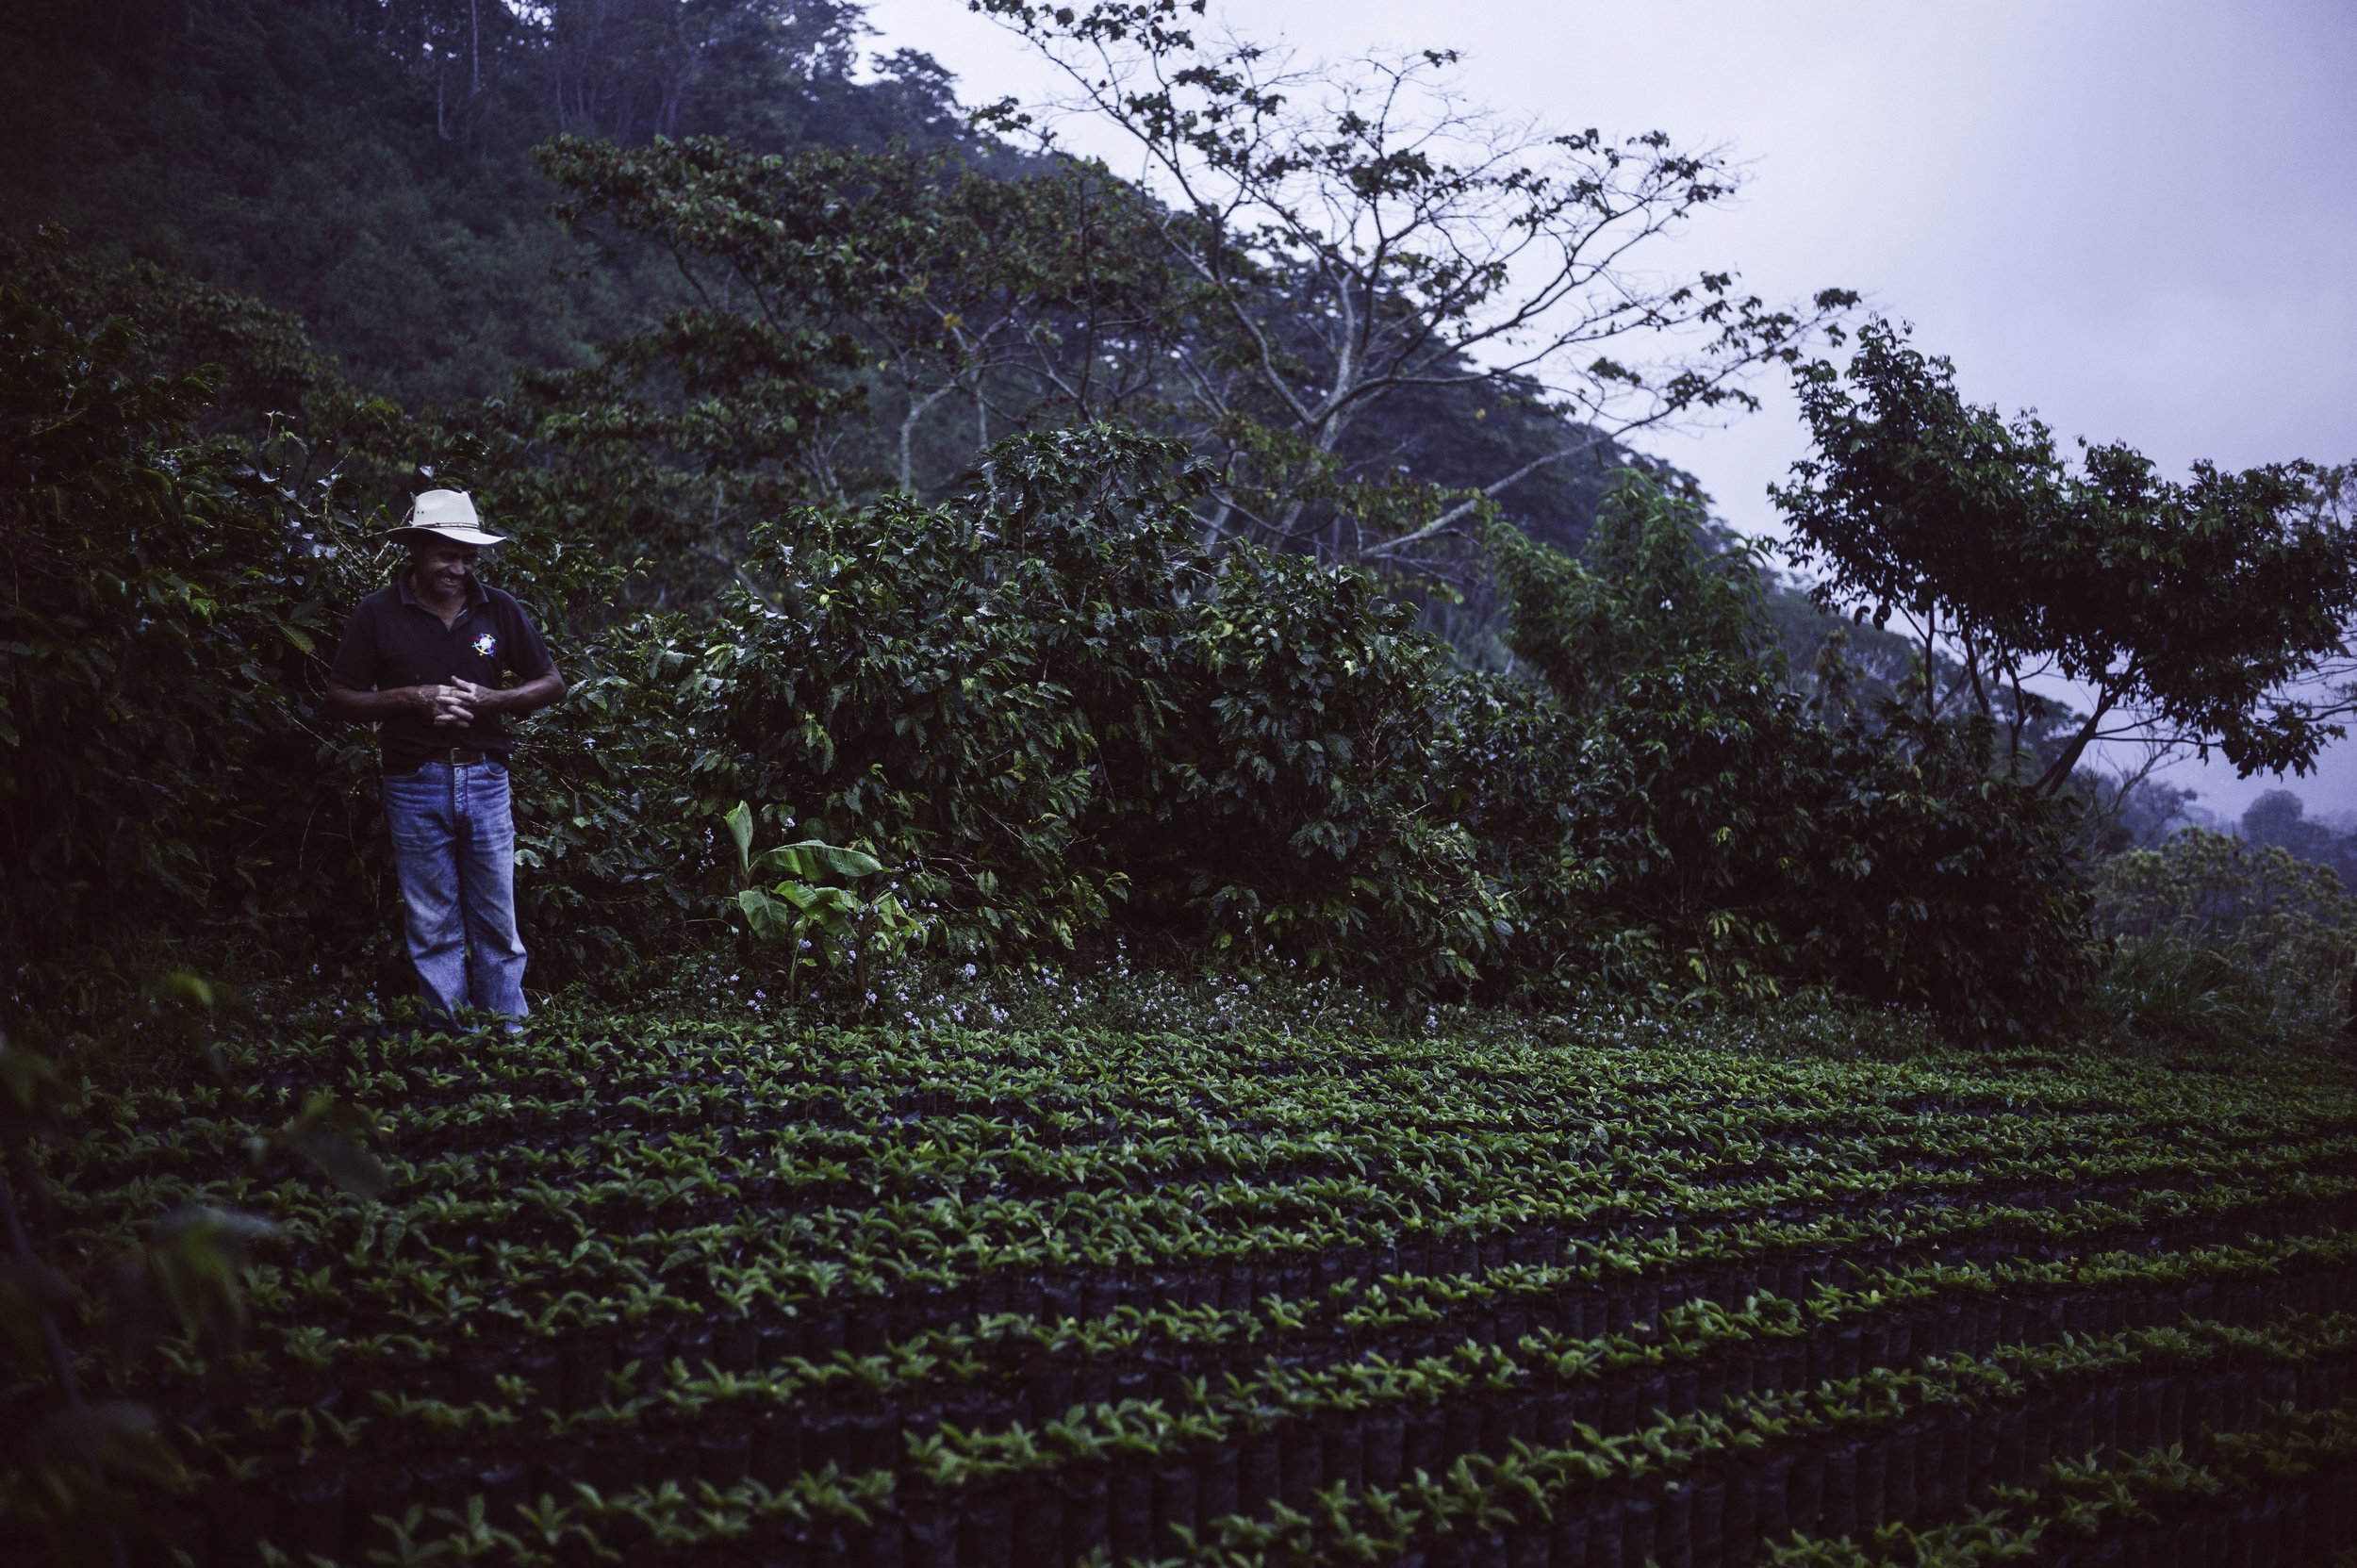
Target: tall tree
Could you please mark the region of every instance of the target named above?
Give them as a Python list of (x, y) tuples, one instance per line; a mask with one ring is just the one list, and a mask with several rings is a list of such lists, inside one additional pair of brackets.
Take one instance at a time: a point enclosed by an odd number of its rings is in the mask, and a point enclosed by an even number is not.
[[(918, 436), (929, 416), (949, 404), (968, 438), (956, 444), (952, 472), (1007, 430), (1043, 419), (1080, 421), (1138, 412), (1161, 395), (1163, 360), (1183, 332), (1185, 302), (1151, 253), (1151, 211), (1134, 190), (1087, 163), (1051, 161), (1014, 178), (995, 177), (958, 154), (824, 149), (767, 157), (713, 137), (632, 149), (560, 136), (535, 155), (566, 193), (553, 209), (574, 233), (624, 231), (649, 238), (668, 254), (708, 310), (757, 320), (773, 331), (792, 323), (845, 335), (861, 345), (870, 387), (893, 421), (887, 483), (919, 489)], [(822, 489), (839, 496), (854, 485), (816, 450)]]
[[(2357, 703), (2349, 633), (2357, 606), (2357, 531), (2351, 528), (2352, 470), (2289, 461), (2233, 473), (2199, 462), (2185, 484), (2159, 478), (2151, 461), (2126, 444), (2084, 445), (2076, 463), (2059, 454), (2049, 427), (2028, 415), (2010, 421), (1960, 397), (1952, 362), (1915, 350), (1902, 326), (1869, 322), (1847, 371), (1817, 360), (1797, 378), (1815, 450), (1772, 494), (1792, 527), (1796, 559), (1825, 571), (1817, 595), (1882, 624), (1903, 617), (1924, 648), (1916, 698), (1928, 714), (1957, 696), (1985, 715), (2012, 719), (2019, 766), (2021, 722), (2040, 710), (2024, 683), (2057, 675), (2092, 694), (2088, 711), (2052, 751), (2036, 787), (2059, 791), (2092, 743), (2114, 739), (2218, 750), (2243, 771), (2306, 771)], [(1949, 689), (1942, 692), (1936, 652), (1953, 653)]]
[[(1468, 107), (1451, 76), (1457, 56), (1442, 50), (1300, 69), (1246, 41), (1199, 41), (1188, 24), (1203, 0), (1101, 0), (1082, 8), (977, 0), (1062, 69), (1072, 93), (1040, 117), (998, 105), (988, 123), (1054, 132), (1061, 117), (1082, 113), (1135, 147), (1140, 182), (1166, 205), (1155, 234), (1173, 270), (1195, 289), (1198, 330), (1178, 352), (1175, 396), (1218, 449), (1225, 473), (1206, 521), (1211, 530), (1370, 563), (1414, 564), (1526, 475), (1689, 414), (1753, 405), (1745, 374), (1768, 360), (1789, 361), (1854, 298), (1838, 289), (1785, 309), (1740, 291), (1732, 272), (1707, 271), (1660, 283), (1642, 269), (1662, 237), (1735, 192), (1739, 178), (1723, 156), (1680, 150), (1659, 131), (1623, 139), (1509, 122)], [(1459, 493), (1403, 489), (1391, 476), (1353, 488), (1342, 460), (1353, 426), (1394, 395), (1432, 388), (1477, 388), (1497, 402), (1539, 401), (1567, 421), (1564, 442)]]

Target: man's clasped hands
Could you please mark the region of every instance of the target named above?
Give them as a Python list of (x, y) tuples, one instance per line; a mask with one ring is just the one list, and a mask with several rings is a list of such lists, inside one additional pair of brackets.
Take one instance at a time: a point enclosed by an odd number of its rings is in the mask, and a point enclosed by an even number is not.
[(430, 705), (431, 721), (438, 727), (463, 728), (473, 721), (476, 707), (495, 695), (494, 689), (459, 678), (447, 685), (423, 687)]

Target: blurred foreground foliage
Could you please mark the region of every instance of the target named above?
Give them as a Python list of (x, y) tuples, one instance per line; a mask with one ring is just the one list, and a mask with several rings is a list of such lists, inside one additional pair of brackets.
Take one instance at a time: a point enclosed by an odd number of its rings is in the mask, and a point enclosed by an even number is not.
[[(92, 1054), (84, 1041), (66, 1063), (0, 1034), (0, 1406), (10, 1417), (0, 1444), (0, 1535), (20, 1550), (38, 1543), (56, 1563), (142, 1562), (158, 1551), (159, 1507), (195, 1485), (177, 1444), (148, 1405), (120, 1395), (126, 1376), (153, 1358), (236, 1349), (248, 1325), (247, 1276), (255, 1246), (280, 1233), (267, 1216), (186, 1197), (117, 1246), (74, 1260), (54, 1255), (49, 1246), (68, 1207), (44, 1175), (35, 1147), (77, 1137), (92, 1074), (206, 1082), (215, 1104), (252, 1106), (251, 1052), (225, 1050), (216, 1026), (238, 999), (225, 988), (182, 970), (158, 977), (120, 1022), (150, 1028), (174, 1060), (165, 1066)], [(381, 1131), (374, 1116), (322, 1091), (310, 1092), (285, 1124), (246, 1138), (243, 1150), (255, 1167), (287, 1156), (314, 1168), (355, 1200), (372, 1201), (386, 1193), (391, 1178), (371, 1147)]]

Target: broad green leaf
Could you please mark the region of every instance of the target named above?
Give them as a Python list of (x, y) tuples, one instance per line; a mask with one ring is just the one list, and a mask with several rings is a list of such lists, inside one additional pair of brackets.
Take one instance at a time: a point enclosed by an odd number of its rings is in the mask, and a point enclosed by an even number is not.
[(748, 916), (754, 935), (761, 940), (787, 940), (794, 934), (796, 913), (795, 907), (773, 897), (766, 890), (751, 887), (739, 893), (737, 901)]
[(38, 1366), (46, 1360), (47, 1348), (41, 1314), (62, 1315), (71, 1312), (78, 1297), (71, 1282), (42, 1263), (0, 1256), (0, 1334), (23, 1366)]
[(806, 881), (829, 875), (855, 879), (882, 871), (883, 864), (873, 856), (860, 850), (832, 845), (813, 838), (768, 850), (755, 860), (756, 870), (780, 871)]
[(355, 1196), (374, 1199), (382, 1197), (390, 1187), (390, 1175), (364, 1145), (379, 1131), (374, 1116), (326, 1093), (316, 1093), (307, 1099), (302, 1113), (278, 1134), (284, 1146), (309, 1161), (340, 1188)]
[(824, 894), (836, 890), (822, 889), (797, 882), (785, 881), (775, 884), (771, 891), (779, 898), (799, 912), (806, 912), (824, 901)]
[(68, 1084), (46, 1055), (0, 1036), (0, 1126), (13, 1138), (31, 1132), (50, 1133), (57, 1129), (58, 1116), (69, 1094)]
[(750, 856), (754, 826), (751, 813), (747, 802), (741, 801), (723, 817), (738, 852), (741, 873), (750, 874)]
[(176, 1211), (158, 1223), (155, 1240), (119, 1255), (108, 1271), (109, 1325), (118, 1355), (135, 1356), (173, 1330), (187, 1331), (210, 1349), (235, 1348), (247, 1318), (242, 1279), (254, 1242), (277, 1232), (277, 1227), (264, 1217), (238, 1211), (194, 1206)]

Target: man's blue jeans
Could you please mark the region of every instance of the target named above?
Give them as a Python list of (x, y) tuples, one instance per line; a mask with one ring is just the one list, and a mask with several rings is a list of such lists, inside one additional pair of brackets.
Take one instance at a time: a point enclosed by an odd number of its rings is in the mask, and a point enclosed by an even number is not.
[(464, 1005), (519, 1019), (530, 1013), (520, 987), (527, 957), (517, 928), (513, 892), (514, 837), (507, 770), (496, 762), (470, 764), (427, 763), (411, 774), (384, 778), (383, 793), (405, 909), (407, 944), (426, 1002), (449, 1015)]

